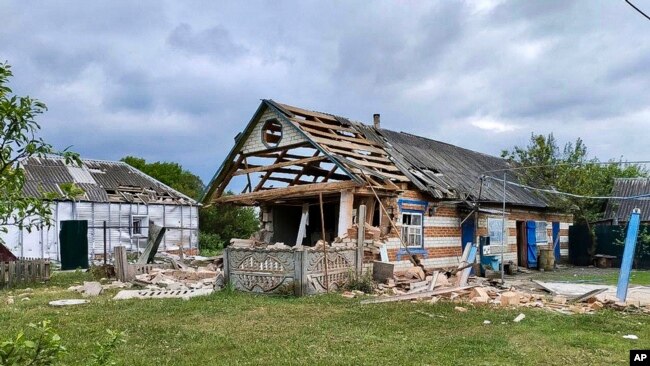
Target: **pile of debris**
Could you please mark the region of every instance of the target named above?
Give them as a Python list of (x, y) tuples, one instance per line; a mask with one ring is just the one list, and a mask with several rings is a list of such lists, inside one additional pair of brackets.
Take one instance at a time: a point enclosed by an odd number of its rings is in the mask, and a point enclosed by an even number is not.
[[(453, 274), (454, 270), (444, 271), (434, 271), (428, 276), (421, 267), (413, 267), (406, 272), (394, 275), (383, 283), (378, 284), (372, 299), (363, 300), (361, 304), (369, 304), (400, 301), (419, 301), (424, 300), (435, 303), (443, 299), (454, 302), (501, 307), (529, 307), (542, 308), (565, 314), (582, 314), (591, 313), (604, 308), (619, 310), (644, 312), (650, 314), (650, 298), (632, 297), (628, 296), (628, 301), (624, 303), (617, 300), (609, 286), (593, 285), (580, 294), (558, 290), (553, 283), (530, 281), (525, 285), (521, 282), (503, 283), (499, 280), (489, 280), (473, 276), (464, 281), (462, 271)], [(359, 294), (343, 293), (344, 297), (354, 297)], [(637, 288), (631, 288), (632, 296)]]
[(220, 268), (197, 267), (199, 268), (188, 267), (182, 270), (154, 268), (148, 273), (136, 275), (133, 283), (143, 286), (148, 289), (186, 290), (193, 289), (222, 289), (224, 282), (224, 274)]

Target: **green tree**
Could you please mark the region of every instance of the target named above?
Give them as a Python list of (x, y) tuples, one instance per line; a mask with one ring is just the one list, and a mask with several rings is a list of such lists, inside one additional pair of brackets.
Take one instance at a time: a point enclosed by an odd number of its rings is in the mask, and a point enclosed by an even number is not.
[[(248, 238), (254, 233), (259, 230), (259, 221), (258, 216), (254, 208), (250, 207), (242, 207), (231, 205), (214, 205), (201, 210), (199, 217), (199, 226), (202, 233), (216, 235), (226, 246), (232, 238)], [(225, 194), (232, 194), (231, 191)]]
[[(9, 79), (13, 76), (10, 65), (6, 63), (0, 63), (0, 230), (6, 231), (6, 225), (14, 225), (29, 230), (35, 225), (50, 224), (52, 214), (49, 199), (56, 198), (51, 195), (44, 194), (42, 198), (26, 196), (23, 192), (25, 180), (24, 171), (18, 167), (20, 162), (31, 157), (43, 157), (49, 154), (55, 154), (62, 155), (67, 163), (73, 163), (80, 164), (79, 155), (66, 150), (58, 152), (41, 138), (37, 136), (41, 126), (34, 120), (47, 109), (45, 104), (28, 96), (21, 97), (14, 95), (8, 84)], [(34, 219), (25, 220), (29, 217), (35, 217)]]
[(204, 185), (199, 176), (193, 174), (189, 171), (184, 169), (180, 164), (171, 162), (159, 162), (147, 163), (145, 159), (131, 156), (126, 156), (120, 160), (124, 162), (180, 192), (196, 200), (200, 198), (204, 188)]
[[(583, 196), (610, 196), (615, 178), (624, 178), (646, 176), (646, 171), (639, 165), (610, 160), (610, 164), (601, 164), (597, 158), (588, 158), (588, 149), (579, 137), (574, 143), (567, 142), (561, 150), (552, 133), (547, 136), (532, 134), (529, 144), (525, 147), (516, 146), (511, 150), (504, 150), (501, 156), (521, 166), (530, 168), (515, 171), (519, 178), (524, 184), (528, 184)], [(546, 195), (552, 206), (571, 211), (577, 223), (588, 223), (602, 218), (606, 201), (601, 199), (591, 199), (571, 197), (560, 195), (550, 194)]]

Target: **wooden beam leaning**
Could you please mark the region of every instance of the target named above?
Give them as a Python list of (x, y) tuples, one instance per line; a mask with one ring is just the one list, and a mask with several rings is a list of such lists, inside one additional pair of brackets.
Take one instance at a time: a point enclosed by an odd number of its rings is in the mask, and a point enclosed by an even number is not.
[(239, 175), (248, 174), (256, 172), (260, 172), (272, 170), (276, 168), (310, 163), (313, 162), (325, 160), (328, 158), (324, 156), (316, 156), (302, 159), (286, 161), (272, 164), (272, 165), (263, 166), (246, 169), (239, 170), (232, 175), (236, 175), (235, 176)]
[(338, 191), (345, 189), (353, 188), (359, 186), (360, 184), (353, 181), (345, 181), (343, 182), (335, 182), (323, 183), (307, 184), (288, 187), (278, 188), (268, 190), (260, 191), (233, 196), (223, 196), (216, 199), (215, 202), (219, 203), (234, 202), (248, 200), (265, 200), (279, 198), (296, 194), (301, 194), (306, 193), (313, 195), (320, 193), (324, 193)]

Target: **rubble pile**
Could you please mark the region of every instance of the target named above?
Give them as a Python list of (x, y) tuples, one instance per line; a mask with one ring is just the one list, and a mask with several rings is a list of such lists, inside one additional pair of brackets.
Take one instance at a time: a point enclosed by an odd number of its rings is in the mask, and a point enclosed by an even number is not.
[[(549, 293), (547, 289), (530, 281), (524, 282), (503, 283), (499, 280), (489, 280), (477, 277), (470, 277), (466, 284), (461, 284), (459, 274), (449, 276), (450, 272), (435, 271), (427, 276), (421, 267), (414, 267), (405, 272), (397, 274), (376, 286), (375, 292), (369, 295), (375, 298), (363, 300), (361, 304), (367, 304), (400, 301), (427, 301), (435, 303), (441, 300), (478, 305), (509, 308), (519, 308), (523, 307), (540, 308), (564, 314), (588, 314), (606, 308), (622, 311), (634, 311), (650, 314), (650, 301), (641, 301), (634, 299), (628, 299), (626, 303), (620, 302), (614, 297), (605, 292), (605, 287), (575, 296), (567, 296)], [(360, 296), (357, 292), (347, 292), (342, 295), (348, 298)]]
[(219, 289), (223, 287), (224, 275), (220, 268), (215, 268), (201, 267), (195, 268), (189, 267), (182, 270), (170, 269), (153, 268), (149, 273), (136, 275), (134, 283), (141, 285), (149, 289), (158, 289), (163, 288), (169, 290), (209, 289)]

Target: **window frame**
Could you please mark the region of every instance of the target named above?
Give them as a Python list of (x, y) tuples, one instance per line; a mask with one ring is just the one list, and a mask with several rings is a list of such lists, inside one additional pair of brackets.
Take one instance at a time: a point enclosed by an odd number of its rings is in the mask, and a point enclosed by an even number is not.
[[(490, 245), (493, 245), (500, 246), (504, 244), (504, 240), (503, 239), (504, 235), (503, 218), (488, 217), (486, 223), (487, 227), (488, 235), (490, 238)], [(494, 240), (494, 238), (490, 230), (491, 227), (490, 222), (497, 222), (501, 229), (500, 231), (499, 240)]]
[[(149, 214), (132, 214), (131, 217), (130, 229), (131, 237), (148, 237), (148, 228)], [(147, 225), (141, 225), (143, 221)], [(138, 232), (136, 232), (136, 227), (138, 228)], [(134, 224), (138, 221), (138, 225)]]
[[(535, 242), (538, 243), (548, 243), (548, 232), (547, 228), (548, 224), (547, 221), (535, 221)], [(543, 228), (544, 237), (543, 240), (540, 240), (541, 228)]]
[[(408, 248), (424, 248), (424, 211), (408, 210), (403, 210), (400, 214), (400, 236), (402, 240), (406, 243)], [(405, 215), (419, 216), (420, 220), (420, 225), (405, 224)], [(419, 244), (411, 244), (408, 238), (412, 235), (419, 236)], [(420, 232), (412, 233), (411, 230), (416, 230)]]

